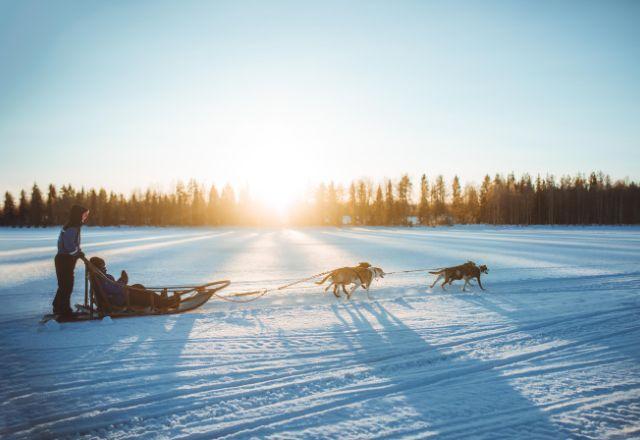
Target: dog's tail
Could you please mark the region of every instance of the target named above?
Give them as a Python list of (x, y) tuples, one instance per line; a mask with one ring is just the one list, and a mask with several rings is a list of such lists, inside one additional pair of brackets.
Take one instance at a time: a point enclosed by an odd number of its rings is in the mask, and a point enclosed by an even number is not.
[(442, 270), (437, 270), (439, 271), (429, 271), (430, 274), (438, 274), (442, 273)]
[(327, 275), (320, 281), (315, 282), (315, 284), (320, 285), (322, 284), (329, 278), (333, 275), (333, 272), (331, 272)]

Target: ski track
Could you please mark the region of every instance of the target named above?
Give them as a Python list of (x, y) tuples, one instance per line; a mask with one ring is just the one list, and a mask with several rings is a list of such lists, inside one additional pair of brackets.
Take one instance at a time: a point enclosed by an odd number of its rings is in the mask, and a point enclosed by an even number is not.
[[(487, 291), (460, 292), (458, 283), (444, 292), (438, 287), (428, 288), (425, 273), (393, 275), (373, 284), (371, 301), (360, 291), (348, 302), (309, 285), (271, 294), (250, 304), (230, 304), (213, 299), (198, 311), (180, 315), (43, 326), (36, 322), (48, 309), (56, 283), (49, 252), (58, 230), (0, 230), (0, 357), (0, 438), (165, 438), (198, 439), (290, 438), (383, 439), (410, 438), (640, 438), (640, 228), (553, 227), (509, 228), (475, 226), (447, 228), (254, 229), (90, 228), (83, 235), (86, 253), (105, 256), (113, 274), (125, 267), (133, 279), (148, 284), (190, 283), (225, 278), (235, 281), (227, 291), (271, 286), (339, 266), (368, 261), (389, 271), (454, 264), (470, 259), (489, 265), (490, 273), (482, 278)], [(75, 302), (81, 301), (82, 270), (76, 271)]]

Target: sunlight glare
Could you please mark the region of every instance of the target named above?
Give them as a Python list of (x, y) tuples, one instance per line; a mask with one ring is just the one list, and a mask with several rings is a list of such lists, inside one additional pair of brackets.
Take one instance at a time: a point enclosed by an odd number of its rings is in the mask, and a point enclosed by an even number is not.
[(239, 177), (234, 180), (249, 190), (251, 199), (265, 207), (266, 211), (275, 215), (281, 220), (285, 220), (291, 207), (298, 198), (304, 195), (305, 187), (314, 180), (319, 171), (313, 165), (317, 149), (308, 138), (309, 127), (305, 125), (309, 122), (301, 119), (294, 99), (285, 99), (286, 95), (285, 91), (281, 91), (279, 101), (275, 98), (258, 100), (267, 103), (263, 106), (254, 104), (254, 111), (243, 120), (232, 125), (234, 129), (229, 141), (238, 147), (236, 151), (242, 155), (242, 166)]
[(288, 175), (285, 169), (279, 168), (272, 169), (265, 167), (264, 169), (252, 175), (252, 178), (248, 182), (252, 198), (267, 208), (267, 211), (272, 213), (281, 219), (285, 219), (291, 206), (298, 195), (297, 186), (292, 181), (292, 177)]

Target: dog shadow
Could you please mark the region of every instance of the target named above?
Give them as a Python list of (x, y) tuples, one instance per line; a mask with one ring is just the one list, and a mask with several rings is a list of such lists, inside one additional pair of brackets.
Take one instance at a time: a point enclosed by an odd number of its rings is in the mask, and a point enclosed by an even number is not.
[[(428, 342), (429, 328), (423, 328), (418, 331), (407, 325), (379, 301), (367, 303), (333, 305), (332, 309), (340, 324), (334, 329), (338, 342), (350, 348), (354, 365), (366, 368), (366, 374), (357, 377), (360, 389), (357, 403), (368, 412), (386, 414), (386, 426), (379, 427), (384, 434), (377, 432), (381, 437), (422, 436), (435, 433), (443, 438), (457, 438), (471, 436), (488, 438), (507, 437), (527, 432), (555, 438), (560, 436), (560, 432), (543, 412), (513, 388), (497, 369), (498, 364), (473, 359), (472, 354), (463, 350), (453, 351), (444, 349)], [(519, 413), (527, 416), (506, 420), (498, 414)]]
[[(640, 352), (636, 348), (635, 342), (627, 343), (619, 339), (631, 338), (635, 341), (634, 332), (619, 329), (613, 332), (609, 325), (612, 322), (619, 322), (626, 318), (622, 315), (634, 314), (633, 307), (637, 307), (637, 302), (632, 303), (632, 308), (621, 306), (609, 311), (601, 310), (586, 310), (582, 312), (578, 310), (560, 315), (551, 313), (547, 318), (529, 323), (527, 318), (531, 314), (522, 314), (524, 305), (518, 301), (517, 295), (501, 295), (497, 296), (485, 295), (468, 295), (460, 296), (461, 300), (480, 308), (497, 314), (505, 318), (525, 332), (542, 337), (557, 332), (557, 327), (561, 325), (563, 338), (572, 344), (583, 345), (595, 344), (594, 340), (610, 349), (634, 360), (640, 363)], [(602, 335), (595, 338), (589, 332), (594, 329)], [(628, 319), (630, 324), (635, 323), (635, 318)], [(586, 322), (591, 322), (587, 326)]]

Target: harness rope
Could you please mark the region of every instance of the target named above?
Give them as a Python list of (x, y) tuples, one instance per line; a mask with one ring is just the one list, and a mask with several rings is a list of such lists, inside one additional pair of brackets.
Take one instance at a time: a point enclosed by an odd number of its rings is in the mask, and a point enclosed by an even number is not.
[(384, 275), (390, 275), (406, 273), (422, 272), (429, 271), (434, 271), (442, 269), (443, 268), (421, 268), (423, 269), (418, 269), (406, 270), (389, 272), (385, 272)]
[[(268, 293), (273, 291), (277, 291), (284, 290), (295, 285), (305, 282), (309, 281), (332, 272), (333, 271), (327, 271), (320, 273), (301, 279), (276, 287), (268, 289), (263, 289), (244, 292), (240, 292), (224, 296), (213, 293), (218, 298), (228, 302), (241, 303), (246, 303), (254, 301), (262, 297)], [(248, 296), (251, 295), (259, 295), (247, 300), (234, 300), (229, 297), (235, 297)]]

